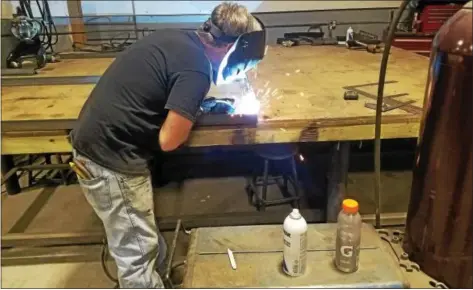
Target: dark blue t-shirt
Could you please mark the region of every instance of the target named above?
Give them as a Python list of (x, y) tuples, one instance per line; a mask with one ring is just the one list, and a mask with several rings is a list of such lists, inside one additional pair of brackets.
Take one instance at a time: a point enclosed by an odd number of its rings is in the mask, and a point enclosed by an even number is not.
[(210, 89), (211, 75), (210, 64), (204, 52), (204, 48), (195, 32), (176, 30), (159, 30), (137, 42), (120, 54), (108, 68), (97, 83), (81, 110), (77, 123), (71, 134), (72, 145), (78, 152), (106, 168), (125, 174), (141, 174), (148, 171), (148, 164), (156, 150), (160, 150), (158, 134), (168, 110), (173, 110), (194, 122), (197, 116), (201, 102)]

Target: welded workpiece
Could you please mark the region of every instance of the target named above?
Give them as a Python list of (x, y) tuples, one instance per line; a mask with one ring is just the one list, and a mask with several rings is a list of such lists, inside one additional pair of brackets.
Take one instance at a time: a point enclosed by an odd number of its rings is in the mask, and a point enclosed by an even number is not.
[[(197, 119), (196, 126), (200, 127), (207, 126), (255, 126), (258, 121), (258, 115), (260, 108), (260, 103), (253, 90), (249, 84), (248, 79), (246, 77), (236, 80), (231, 83), (218, 86), (212, 86), (207, 96), (202, 103), (201, 108), (202, 113)], [(217, 98), (213, 97), (213, 95), (218, 95), (223, 97)]]
[(473, 190), (472, 170), (473, 164), (473, 97), (473, 89), (471, 80), (473, 76), (472, 12), (471, 7), (459, 11), (440, 29), (433, 43), (425, 101), (425, 111), (421, 124), (418, 150), (413, 175), (413, 180), (407, 218), (404, 249), (413, 261), (418, 263), (422, 271), (452, 288), (470, 288), (473, 284), (472, 230)]
[[(405, 288), (407, 284), (399, 268), (384, 247), (381, 240), (372, 226), (363, 224), (361, 237), (360, 256), (360, 267), (358, 271), (349, 275), (342, 273), (334, 268), (333, 261), (335, 246), (336, 224), (309, 224), (307, 234), (307, 267), (306, 274), (297, 278), (289, 277), (281, 271), (281, 264), (283, 252), (283, 233), (280, 225), (201, 228), (192, 230), (187, 261), (187, 268), (182, 287), (187, 288), (287, 288), (298, 287), (309, 288), (313, 287), (324, 288)], [(230, 246), (238, 261), (238, 267), (235, 271), (229, 265), (229, 260), (227, 250)]]

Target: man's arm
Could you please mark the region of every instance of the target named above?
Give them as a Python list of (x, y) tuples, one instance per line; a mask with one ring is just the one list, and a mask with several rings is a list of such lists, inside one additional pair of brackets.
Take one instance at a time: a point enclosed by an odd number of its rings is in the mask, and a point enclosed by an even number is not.
[(168, 114), (159, 132), (159, 143), (162, 151), (171, 151), (176, 149), (188, 140), (189, 135), (194, 123), (202, 101), (208, 92), (210, 87), (210, 81), (208, 76), (199, 72), (188, 71), (177, 75), (166, 104), (165, 109), (169, 110)]
[(193, 122), (186, 118), (182, 116), (178, 113), (172, 110), (170, 110), (159, 133), (159, 143), (162, 151), (172, 151), (176, 149), (188, 139), (191, 130), (193, 125)]

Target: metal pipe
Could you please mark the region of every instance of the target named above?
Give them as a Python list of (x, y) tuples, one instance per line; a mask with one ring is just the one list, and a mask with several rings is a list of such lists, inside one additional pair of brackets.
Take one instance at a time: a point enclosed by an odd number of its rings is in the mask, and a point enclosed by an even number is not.
[(376, 229), (381, 227), (381, 176), (381, 126), (383, 97), (387, 66), (388, 63), (391, 46), (397, 26), (402, 15), (410, 0), (403, 0), (394, 19), (390, 25), (388, 34), (385, 40), (385, 45), (382, 59), (380, 69), (376, 107), (375, 128), (375, 152), (374, 156), (375, 170), (375, 195), (376, 209), (375, 213), (376, 219)]

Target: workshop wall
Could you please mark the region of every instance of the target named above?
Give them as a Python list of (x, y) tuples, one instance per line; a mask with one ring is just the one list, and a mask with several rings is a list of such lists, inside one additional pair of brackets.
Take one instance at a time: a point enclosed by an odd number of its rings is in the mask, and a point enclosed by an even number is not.
[[(12, 17), (13, 11), (13, 7), (10, 2), (5, 1), (1, 1), (1, 33), (2, 35), (10, 33), (10, 21)], [(1, 46), (1, 67), (4, 68), (5, 60), (9, 53), (14, 47), (18, 42), (15, 38), (6, 37), (2, 37)]]
[[(389, 24), (389, 14), (392, 9), (386, 8), (378, 8), (374, 9), (314, 11), (263, 13), (253, 13), (262, 20), (267, 27), (268, 33), (268, 40), (270, 44), (275, 44), (278, 37), (282, 37), (285, 32), (306, 31), (310, 24), (319, 23), (327, 23), (332, 20), (336, 20), (339, 24), (334, 32), (334, 36), (344, 36), (349, 26), (356, 30), (364, 30), (381, 36), (384, 28)], [(140, 32), (136, 35), (133, 31), (125, 32), (114, 32), (124, 30), (134, 30), (135, 27), (133, 17), (131, 16), (108, 16), (94, 17), (90, 16), (85, 18), (87, 35), (89, 41), (113, 40), (115, 42), (125, 41), (128, 38), (133, 39), (142, 37), (148, 33)], [(173, 28), (186, 29), (196, 29), (207, 19), (208, 15), (202, 15), (184, 16), (180, 15), (166, 16), (151, 16), (141, 15), (136, 17), (136, 27), (139, 31), (149, 29)], [(96, 32), (107, 30), (107, 32)]]
[[(110, 42), (119, 43), (128, 39), (133, 41), (142, 37), (148, 33), (139, 31), (145, 29), (175, 28), (192, 30), (198, 28), (208, 17), (213, 7), (222, 1), (89, 1), (82, 1), (82, 9), (84, 17), (86, 34), (90, 43)], [(275, 44), (278, 37), (282, 37), (285, 32), (306, 31), (311, 23), (326, 23), (335, 19), (339, 24), (334, 32), (334, 36), (344, 36), (348, 27), (352, 27), (356, 30), (362, 29), (381, 36), (384, 28), (388, 25), (389, 17), (389, 12), (399, 5), (399, 1), (237, 1), (245, 5), (263, 21), (268, 28), (268, 40), (270, 44)], [(69, 17), (66, 1), (57, 1), (49, 0), (50, 9), (58, 31), (67, 31), (69, 27)], [(61, 36), (57, 51), (71, 50), (71, 36)], [(9, 34), (9, 17), (2, 14), (2, 35)], [(2, 37), (2, 64), (4, 60), (5, 50), (9, 51), (8, 47), (4, 50), (4, 42), (15, 43), (16, 40)], [(4, 4), (11, 4), (7, 9), (11, 13), (18, 4), (17, 0), (11, 1), (2, 1), (2, 9)], [(34, 14), (40, 16), (35, 2), (31, 3)], [(118, 32), (118, 30), (129, 30), (126, 32)], [(140, 32), (134, 33), (135, 28)]]

